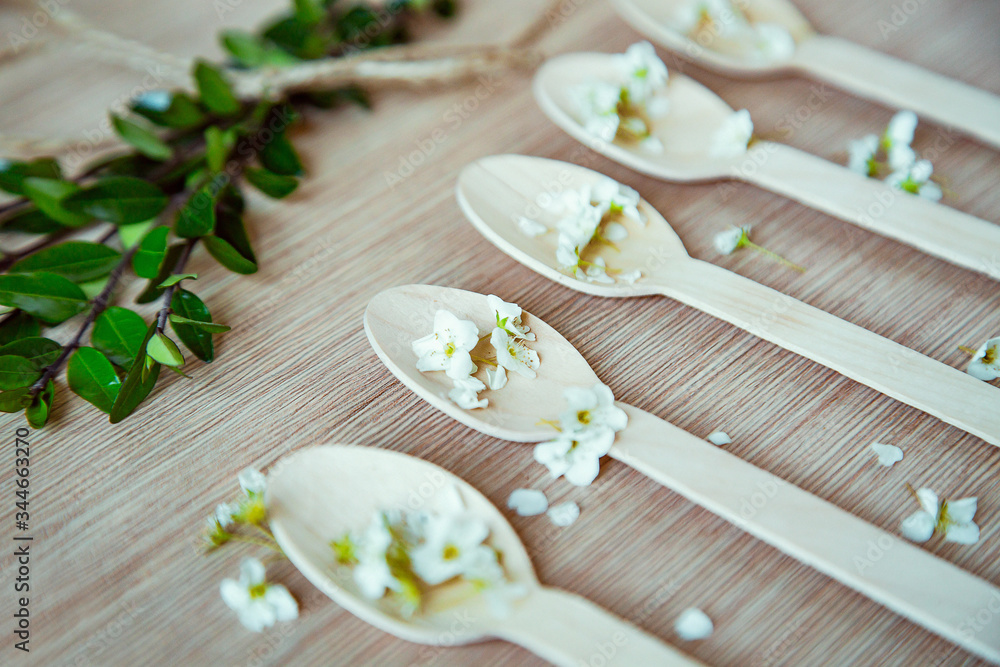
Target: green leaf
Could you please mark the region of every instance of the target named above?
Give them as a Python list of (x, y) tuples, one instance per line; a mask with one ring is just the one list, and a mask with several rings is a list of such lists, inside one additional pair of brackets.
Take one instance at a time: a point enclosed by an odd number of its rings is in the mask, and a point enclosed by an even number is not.
[(146, 118), (157, 125), (178, 129), (187, 129), (201, 124), (205, 119), (206, 115), (195, 100), (185, 93), (177, 92), (172, 93), (165, 90), (156, 90), (146, 92), (134, 101), (131, 108), (134, 112)]
[(54, 383), (50, 380), (45, 387), (34, 399), (30, 405), (26, 408), (25, 412), (28, 423), (33, 428), (41, 428), (46, 424), (49, 417), (52, 403), (54, 399)]
[(212, 232), (216, 224), (215, 201), (216, 190), (213, 183), (208, 183), (191, 196), (178, 214), (175, 224), (175, 233), (179, 236), (185, 238), (201, 237)]
[(262, 33), (265, 37), (303, 59), (315, 59), (324, 55), (328, 47), (334, 43), (334, 37), (326, 37), (295, 16), (290, 16), (272, 24)]
[(155, 185), (143, 179), (126, 176), (113, 176), (101, 179), (91, 186), (67, 196), (62, 202), (63, 206), (74, 212), (116, 224), (130, 224), (148, 220), (160, 214), (168, 203), (168, 197)]
[(24, 179), (30, 177), (36, 177), (44, 179), (61, 179), (61, 171), (57, 162), (51, 158), (41, 158), (28, 162), (0, 159), (0, 189), (15, 195), (24, 195), (23, 184)]
[(26, 313), (18, 311), (11, 315), (0, 323), (0, 345), (4, 345), (28, 337), (37, 337), (40, 333), (40, 326), (38, 321)]
[(231, 153), (236, 143), (237, 135), (234, 128), (230, 128), (224, 131), (217, 126), (213, 125), (207, 128), (204, 133), (206, 144), (205, 154), (209, 170), (214, 173), (222, 172)]
[(67, 382), (71, 390), (79, 396), (104, 412), (110, 413), (115, 402), (121, 383), (111, 362), (99, 351), (91, 347), (80, 347), (71, 357), (67, 366)]
[(152, 130), (128, 119), (112, 115), (112, 122), (116, 131), (123, 140), (134, 147), (142, 154), (154, 160), (165, 161), (173, 155), (173, 149), (156, 135)]
[(27, 408), (31, 401), (30, 394), (30, 387), (26, 387), (8, 391), (0, 392), (0, 412), (9, 413), (14, 413), (19, 412)]
[(78, 283), (79, 286), (87, 298), (87, 299), (91, 301), (97, 297), (106, 287), (109, 280), (110, 276), (105, 276), (105, 277), (91, 281)]
[(135, 312), (126, 308), (114, 306), (109, 308), (96, 319), (91, 336), (91, 344), (115, 364), (126, 368), (130, 366), (144, 345), (147, 326), (142, 317)]
[(164, 288), (174, 285), (186, 279), (196, 280), (198, 278), (198, 274), (188, 273), (183, 274), (173, 274), (161, 283), (160, 283), (159, 287)]
[(65, 198), (78, 192), (80, 188), (73, 183), (61, 180), (30, 177), (24, 179), (22, 183), (24, 194), (47, 216), (67, 226), (78, 227), (90, 222), (91, 216), (71, 210), (65, 207), (64, 202)]
[(151, 279), (147, 286), (136, 298), (136, 303), (142, 304), (152, 302), (162, 295), (164, 288), (160, 288), (158, 285), (170, 275), (180, 258), (184, 248), (183, 244), (176, 243), (168, 246), (166, 254), (155, 277)]
[(295, 16), (303, 23), (307, 25), (317, 25), (326, 15), (322, 2), (318, 0), (294, 0)]
[(31, 362), (37, 370), (42, 370), (58, 359), (62, 352), (62, 347), (58, 342), (42, 337), (29, 337), (12, 341), (0, 347), (0, 355), (13, 355), (24, 358)]
[(79, 241), (69, 241), (40, 251), (17, 262), (9, 269), (13, 273), (30, 273), (40, 271), (45, 271), (62, 276), (75, 283), (91, 281), (108, 275), (118, 263), (121, 257), (119, 252), (103, 244)]
[(220, 212), (214, 235), (203, 237), (202, 242), (211, 255), (221, 264), (232, 271), (245, 275), (255, 273), (257, 269), (257, 263), (243, 224), (241, 216)]
[[(138, 354), (132, 362), (119, 390), (110, 414), (110, 423), (118, 423), (127, 417), (146, 397), (154, 386), (160, 371), (160, 364), (154, 363), (148, 372), (144, 373), (146, 354)], [(157, 330), (155, 320), (148, 328), (140, 344), (139, 349), (143, 350)]]
[(227, 332), (231, 330), (231, 326), (210, 322), (205, 322), (189, 319), (175, 314), (171, 314), (168, 319), (173, 323), (184, 324), (190, 325), (201, 329), (208, 332), (217, 334)]
[(80, 287), (61, 276), (45, 272), (38, 272), (31, 274), (14, 274), (0, 275), (0, 304), (17, 308), (49, 324), (57, 324), (83, 311), (88, 305), (87, 299)]
[(295, 177), (276, 174), (266, 169), (258, 168), (246, 168), (245, 175), (248, 181), (259, 190), (265, 194), (273, 198), (280, 199), (285, 197), (294, 192), (298, 185), (298, 181)]
[(151, 229), (155, 223), (155, 218), (142, 222), (118, 226), (118, 236), (123, 248), (130, 249), (142, 240)]
[(221, 71), (204, 61), (198, 61), (195, 67), (194, 75), (202, 103), (212, 111), (218, 114), (225, 116), (236, 114), (241, 110), (241, 105)]
[(289, 176), (298, 176), (303, 174), (303, 168), (296, 150), (283, 131), (275, 134), (270, 142), (264, 144), (259, 153), (259, 158), (264, 167), (270, 171), (280, 175)]
[(4, 231), (18, 232), (32, 234), (48, 234), (63, 228), (61, 223), (51, 218), (36, 207), (32, 206), (17, 212), (3, 220), (1, 224)]
[(132, 263), (133, 269), (137, 276), (148, 279), (153, 279), (157, 277), (166, 254), (167, 239), (170, 229), (165, 226), (158, 226), (149, 231), (140, 243), (139, 247), (133, 256)]
[[(214, 359), (214, 347), (212, 334), (198, 326), (193, 326), (171, 318), (171, 324), (181, 342), (197, 357), (203, 361), (210, 362)], [(191, 292), (179, 288), (174, 294), (171, 300), (171, 310), (183, 320), (204, 323), (211, 323), (211, 316), (208, 309), (198, 296)]]
[(146, 354), (155, 361), (167, 366), (174, 367), (182, 366), (184, 362), (183, 356), (176, 344), (169, 338), (165, 335), (161, 333), (154, 333), (153, 337), (150, 338), (146, 345)]
[(296, 63), (298, 59), (267, 41), (255, 35), (240, 30), (228, 30), (221, 33), (222, 46), (241, 64), (251, 68), (267, 66), (284, 66)]
[(31, 361), (21, 356), (11, 355), (2, 355), (0, 359), (0, 390), (16, 389), (29, 386), (35, 382), (41, 375), (41, 370)]

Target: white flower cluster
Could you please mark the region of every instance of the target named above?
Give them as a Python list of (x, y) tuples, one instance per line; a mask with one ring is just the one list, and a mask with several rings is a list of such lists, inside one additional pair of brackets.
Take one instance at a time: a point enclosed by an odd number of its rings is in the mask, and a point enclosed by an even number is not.
[[(443, 371), (453, 382), (453, 388), (448, 395), (451, 400), (464, 409), (486, 408), (489, 400), (479, 398), (478, 393), (486, 389), (486, 384), (473, 375), (479, 370), (471, 355), (481, 340), (478, 327), (471, 320), (462, 320), (446, 310), (438, 310), (434, 319), (434, 332), (415, 341), (410, 345), (417, 356), (416, 368), (422, 372)], [(528, 378), (534, 378), (540, 362), (537, 352), (527, 347), (526, 342), (535, 340), (535, 336), (521, 321), (522, 308), (507, 302), (491, 294), (487, 300), (494, 312), (496, 324), (489, 337), (496, 354), (495, 360), (479, 360), (489, 364), (495, 364), (494, 368), (485, 370), (490, 389), (498, 390), (506, 386), (508, 369)]]
[(390, 510), (376, 512), (366, 528), (356, 533), (348, 533), (331, 543), (337, 561), (352, 568), (353, 578), (364, 598), (375, 600), (391, 593), (399, 602), (402, 614), (408, 617), (420, 609), (422, 599), (428, 588), (456, 579), (462, 579), (495, 596), (510, 592), (498, 551), (485, 543), (491, 531), (485, 521), (459, 507), (452, 511), (443, 513)]
[(651, 120), (666, 114), (670, 106), (667, 99), (659, 94), (666, 86), (668, 79), (667, 69), (649, 42), (639, 42), (629, 47), (625, 53), (613, 55), (617, 77), (615, 81), (588, 81), (570, 89), (571, 101), (582, 125), (588, 133), (604, 141), (610, 142), (618, 138), (638, 143), (640, 148), (651, 153), (662, 153), (663, 147), (659, 140), (651, 134)]
[(614, 404), (614, 397), (608, 386), (598, 383), (592, 388), (571, 387), (564, 390), (564, 398), (569, 406), (560, 416), (560, 433), (555, 439), (537, 445), (534, 451), (534, 459), (548, 468), (553, 477), (564, 476), (572, 485), (587, 486), (598, 476), (601, 457), (608, 453), (614, 441), (616, 432), (623, 430), (627, 424), (627, 414)]
[(267, 512), (264, 497), (266, 478), (261, 472), (251, 468), (247, 468), (239, 473), (238, 480), (243, 496), (239, 501), (230, 503), (220, 503), (212, 516), (208, 517), (206, 537), (211, 546), (220, 546), (231, 539), (234, 527), (240, 524), (259, 525), (266, 520)]
[(916, 542), (926, 542), (936, 532), (943, 534), (945, 541), (969, 545), (978, 542), (980, 535), (979, 527), (973, 521), (977, 508), (977, 498), (972, 497), (951, 501), (939, 500), (937, 494), (928, 488), (922, 488), (913, 492), (922, 508), (902, 521), (901, 530), (904, 537)]
[(1000, 337), (987, 340), (975, 353), (970, 361), (967, 371), (972, 376), (985, 381), (989, 381), (1000, 378)]
[[(612, 244), (629, 237), (625, 226), (618, 222), (619, 216), (624, 216), (642, 225), (646, 224), (645, 218), (638, 209), (640, 198), (635, 190), (603, 176), (596, 184), (583, 186), (578, 189), (565, 191), (540, 206), (557, 219), (556, 228), (558, 235), (556, 257), (562, 267), (572, 270), (578, 279), (599, 283), (612, 284), (617, 282), (608, 272), (605, 260), (599, 257), (592, 262), (584, 261), (581, 256), (589, 245), (594, 242)], [(527, 236), (537, 236), (548, 231), (547, 227), (527, 218), (521, 218), (518, 225)], [(632, 284), (641, 277), (641, 270), (617, 273), (617, 280)]]
[(882, 137), (870, 134), (848, 144), (848, 168), (865, 176), (878, 177), (885, 167), (891, 172), (883, 180), (892, 187), (935, 201), (942, 199), (942, 189), (929, 179), (934, 171), (931, 161), (919, 158), (911, 146), (918, 117), (911, 111), (901, 111), (894, 115)]
[(709, 155), (713, 157), (736, 157), (744, 154), (753, 135), (753, 123), (749, 111), (744, 108), (728, 116), (714, 133), (709, 151)]
[(785, 60), (791, 57), (795, 50), (795, 41), (787, 29), (777, 24), (762, 22), (752, 22), (736, 1), (728, 0), (688, 0), (675, 12), (673, 25), (676, 30), (694, 39), (700, 44), (721, 52), (726, 52), (758, 62), (771, 62)]

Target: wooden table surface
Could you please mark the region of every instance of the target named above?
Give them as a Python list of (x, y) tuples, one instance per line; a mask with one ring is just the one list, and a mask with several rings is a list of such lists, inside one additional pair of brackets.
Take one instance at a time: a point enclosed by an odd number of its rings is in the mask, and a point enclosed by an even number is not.
[[(255, 635), (244, 630), (217, 594), (220, 579), (235, 575), (243, 544), (204, 557), (195, 546), (206, 515), (236, 492), (236, 474), (246, 466), (266, 467), (291, 451), (316, 443), (347, 442), (405, 451), (436, 463), (470, 481), (501, 507), (515, 487), (543, 488), (553, 502), (574, 499), (583, 509), (578, 523), (560, 530), (543, 517), (510, 517), (531, 552), (541, 580), (583, 595), (666, 641), (677, 642), (671, 626), (681, 609), (698, 605), (715, 620), (716, 632), (706, 641), (678, 644), (707, 663), (722, 665), (978, 665), (971, 656), (613, 461), (589, 489), (551, 480), (526, 447), (475, 434), (421, 402), (380, 365), (362, 332), (362, 310), (377, 290), (404, 283), (430, 283), (498, 294), (547, 320), (578, 347), (617, 396), (701, 436), (722, 428), (734, 438), (727, 450), (893, 533), (914, 507), (903, 485), (931, 486), (947, 497), (978, 495), (982, 540), (975, 546), (947, 545), (935, 538), (925, 548), (994, 584), (1000, 584), (1000, 452), (982, 441), (735, 328), (663, 298), (605, 301), (558, 287), (515, 263), (480, 237), (458, 210), (452, 191), (459, 168), (479, 156), (508, 151), (575, 160), (633, 186), (669, 219), (693, 256), (708, 259), (958, 368), (968, 360), (957, 345), (974, 346), (1000, 333), (998, 284), (748, 185), (678, 185), (656, 182), (581, 149), (546, 119), (532, 100), (529, 75), (516, 74), (454, 89), (378, 93), (372, 114), (354, 108), (312, 116), (296, 131), (310, 175), (295, 196), (279, 204), (254, 197), (249, 223), (262, 270), (247, 278), (228, 273), (199, 251), (189, 268), (203, 276), (196, 289), (231, 332), (219, 338), (214, 364), (190, 363), (190, 380), (168, 376), (136, 414), (117, 427), (63, 387), (49, 427), (32, 434), (32, 665), (538, 664), (538, 658), (503, 642), (442, 650), (404, 643), (363, 624), (320, 594), (286, 561), (269, 570), (301, 600), (301, 619)], [(1000, 93), (1000, 4), (992, 1), (797, 0), (818, 29)], [(66, 46), (25, 56), (0, 68), (0, 133), (96, 137), (106, 109), (157, 78), (106, 63)], [(691, 74), (737, 108), (750, 108), (759, 132), (823, 157), (843, 161), (846, 141), (883, 128), (891, 111), (803, 78), (738, 83), (661, 54), (670, 69)], [(174, 0), (169, 3), (74, 0), (72, 10), (103, 28), (167, 52), (220, 57), (213, 35), (227, 26), (253, 27), (282, 7), (284, 2)], [(1000, 221), (997, 152), (923, 122), (914, 143), (920, 153), (937, 144), (935, 171), (953, 192), (947, 204), (994, 222)], [(542, 42), (549, 53), (579, 50), (620, 51), (638, 38), (603, 1), (565, 0), (566, 17)], [(487, 41), (511, 36), (530, 21), (540, 2), (469, 2), (455, 24), (428, 30), (427, 39)], [(729, 224), (753, 224), (755, 240), (809, 269), (800, 275), (749, 251), (723, 258), (712, 250), (712, 236)], [(12, 664), (13, 550), (0, 556), (5, 664)], [(877, 465), (867, 446), (876, 440), (901, 446), (906, 457), (889, 470)], [(4, 36), (20, 28), (24, 7), (6, 7), (0, 17)], [(0, 465), (0, 487), (11, 497), (13, 451)], [(390, 189), (385, 175), (419, 160), (412, 173)], [(0, 433), (10, 440), (24, 417), (4, 416)]]

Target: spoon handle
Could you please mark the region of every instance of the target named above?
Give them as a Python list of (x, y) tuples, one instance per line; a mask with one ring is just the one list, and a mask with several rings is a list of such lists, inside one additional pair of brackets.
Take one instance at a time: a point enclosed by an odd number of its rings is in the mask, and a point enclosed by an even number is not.
[[(628, 426), (618, 434), (609, 455), (776, 548), (964, 648), (994, 662), (1000, 661), (1000, 613), (991, 613), (984, 624), (981, 611), (1000, 608), (1000, 589), (960, 568), (869, 523), (665, 421), (629, 405), (617, 403), (629, 416)], [(900, 502), (907, 502), (909, 497), (902, 493)]]
[(772, 289), (707, 262), (692, 260), (669, 265), (658, 287), (663, 294), (732, 324), (761, 338), (812, 360), (876, 390), (977, 436), (996, 446), (1000, 445), (1000, 389), (906, 347)]
[(509, 616), (503, 619), (496, 633), (500, 637), (523, 647), (554, 664), (567, 667), (596, 664), (612, 665), (626, 667), (641, 665), (674, 666), (702, 664), (584, 598), (555, 588), (540, 587), (531, 591), (526, 598), (517, 603)]
[(751, 150), (752, 154), (761, 156), (753, 169), (742, 169), (735, 176), (866, 229), (909, 245), (959, 266), (976, 271), (1000, 281), (1000, 226), (916, 195), (892, 188), (880, 181), (855, 173), (844, 167), (782, 144), (759, 141)]
[(956, 129), (995, 147), (1000, 147), (1000, 97), (877, 51), (835, 37), (819, 35), (799, 43), (792, 63), (796, 67), (845, 90), (894, 108), (909, 109), (921, 116), (945, 126), (944, 138), (951, 129)]

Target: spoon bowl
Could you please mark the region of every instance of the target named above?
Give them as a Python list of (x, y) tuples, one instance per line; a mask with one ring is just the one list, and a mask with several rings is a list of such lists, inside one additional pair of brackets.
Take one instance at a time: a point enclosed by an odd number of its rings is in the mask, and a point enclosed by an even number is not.
[(650, 164), (657, 166), (655, 175), (669, 180), (692, 182), (726, 178), (734, 163), (732, 158), (711, 157), (706, 148), (711, 145), (714, 133), (734, 110), (710, 90), (690, 78), (672, 72), (665, 90), (658, 94), (669, 99), (669, 112), (656, 119), (651, 128), (652, 135), (659, 139), (664, 148), (662, 155), (643, 152), (638, 147), (603, 141), (587, 132), (577, 118), (572, 102), (573, 89), (589, 80), (615, 81), (619, 76), (613, 59), (602, 53), (572, 53), (551, 58), (537, 71), (533, 83), (536, 100), (546, 114), (562, 129), (582, 143), (614, 160), (639, 171), (649, 173)]
[[(676, 28), (676, 16), (690, 0), (612, 0), (612, 5), (625, 21), (658, 43), (689, 60), (706, 65), (721, 72), (743, 77), (767, 77), (793, 70), (793, 59), (767, 60), (748, 56), (710, 27), (703, 28), (694, 39)], [(742, 0), (737, 3), (752, 24), (769, 23), (785, 28), (797, 45), (815, 36), (815, 32), (807, 20), (794, 5), (786, 0)]]
[(461, 644), (487, 639), (495, 622), (481, 596), (468, 584), (460, 582), (435, 587), (424, 597), (422, 610), (411, 618), (403, 618), (385, 598), (371, 601), (360, 594), (349, 567), (336, 564), (330, 542), (350, 531), (362, 530), (375, 512), (389, 508), (405, 508), (409, 510), (446, 511), (454, 504), (456, 492), (467, 510), (487, 523), (490, 529), (489, 544), (502, 552), (504, 570), (510, 582), (534, 589), (539, 586), (527, 552), (513, 528), (491, 502), (472, 486), (451, 473), (423, 460), (395, 452), (362, 446), (333, 445), (312, 447), (290, 454), (268, 477), (268, 512), (274, 535), (289, 559), (311, 583), (352, 613), (384, 631), (419, 644), (440, 644), (443, 636), (452, 637), (456, 612), (466, 612), (471, 624), (455, 638)]
[[(434, 313), (440, 309), (449, 310), (460, 319), (472, 320), (486, 338), (472, 354), (486, 357), (484, 350), (489, 346), (488, 335), (495, 325), (486, 296), (461, 290), (424, 285), (408, 285), (388, 289), (375, 296), (368, 305), (364, 317), (365, 331), (376, 353), (386, 366), (411, 390), (448, 415), (472, 428), (506, 440), (518, 442), (536, 442), (551, 439), (554, 433), (552, 427), (539, 423), (538, 407), (561, 395), (564, 388), (571, 386), (591, 386), (599, 380), (586, 361), (566, 339), (544, 322), (526, 312), (522, 313), (522, 321), (538, 338), (530, 345), (543, 360), (534, 379), (527, 379), (515, 373), (509, 373), (507, 386), (501, 391), (487, 390), (479, 395), (490, 400), (486, 410), (464, 410), (446, 397), (453, 384), (444, 373), (423, 373), (416, 369), (417, 357), (411, 349), (411, 342), (432, 331)], [(480, 376), (485, 369), (480, 363)]]
[[(281, 549), (310, 582), (344, 608), (379, 629), (414, 643), (444, 646), (470, 643), (496, 638), (510, 640), (561, 666), (574, 667), (586, 661), (592, 650), (593, 637), (623, 637), (617, 653), (608, 664), (623, 666), (634, 665), (692, 666), (701, 664), (652, 636), (578, 596), (539, 584), (525, 547), (499, 510), (480, 492), (460, 478), (428, 462), (404, 454), (363, 446), (330, 445), (307, 448), (288, 455), (269, 472), (266, 494), (270, 524)], [(459, 579), (423, 590), (421, 609), (409, 617), (402, 616), (387, 599), (369, 600), (359, 593), (349, 566), (336, 564), (330, 542), (348, 531), (363, 530), (377, 510), (396, 509), (450, 513), (460, 508), (487, 523), (490, 531), (487, 543), (499, 551), (506, 580), (521, 591), (500, 614), (472, 584)]]

